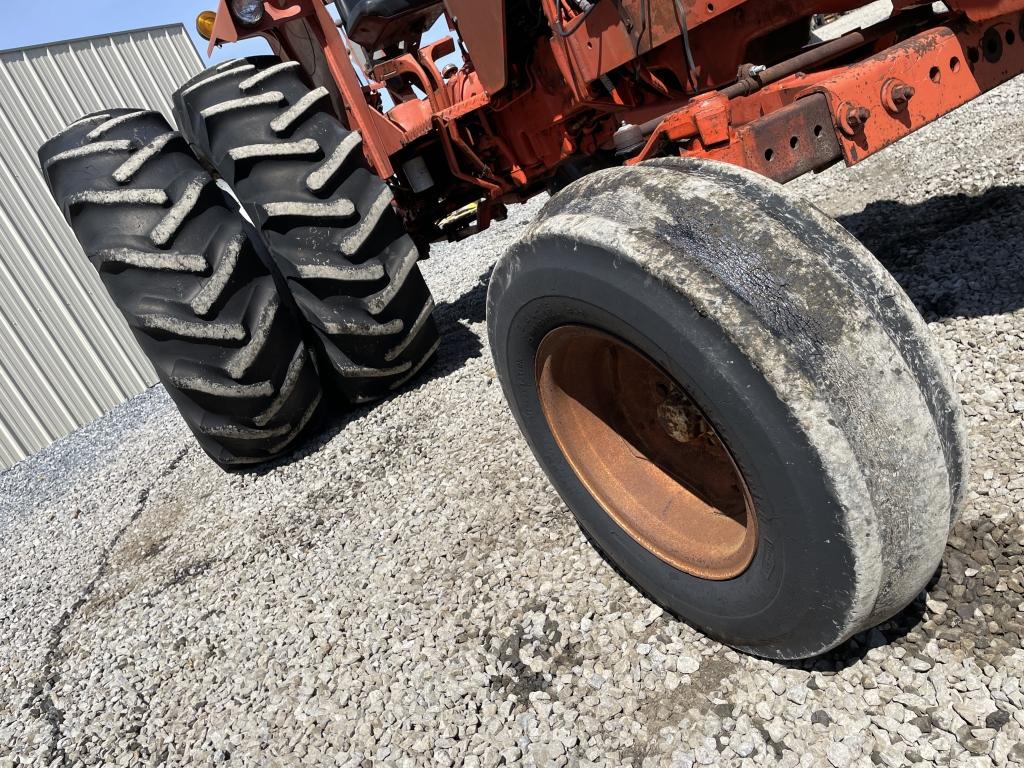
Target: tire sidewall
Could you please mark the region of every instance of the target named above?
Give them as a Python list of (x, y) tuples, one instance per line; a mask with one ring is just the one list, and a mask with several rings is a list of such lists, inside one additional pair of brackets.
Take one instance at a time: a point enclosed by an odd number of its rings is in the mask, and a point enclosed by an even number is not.
[[(841, 510), (818, 457), (773, 389), (713, 320), (699, 314), (688, 300), (634, 263), (602, 248), (548, 236), (521, 243), (496, 268), (489, 300), (489, 321), (496, 366), (511, 408), (536, 457), (586, 533), (614, 566), (656, 601), (725, 643), (765, 656), (792, 658), (814, 654), (835, 644), (844, 633), (853, 595), (854, 555), (846, 540)], [(659, 559), (625, 533), (583, 486), (555, 442), (539, 404), (534, 367), (536, 351), (547, 332), (566, 324), (586, 325), (613, 334), (644, 352), (688, 391), (731, 450), (755, 502), (760, 542), (752, 564), (740, 577), (713, 582), (683, 573)], [(514, 279), (507, 271), (514, 262)]]

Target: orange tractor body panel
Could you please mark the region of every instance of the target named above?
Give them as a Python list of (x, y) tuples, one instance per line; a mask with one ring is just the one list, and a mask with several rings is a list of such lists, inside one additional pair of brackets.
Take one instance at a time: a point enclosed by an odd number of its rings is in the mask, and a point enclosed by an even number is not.
[[(679, 0), (446, 0), (443, 9), (451, 29), (457, 30), (465, 60), (461, 67), (438, 63), (457, 48), (452, 37), (375, 57), (371, 50), (363, 67), (354, 62), (355, 49), (321, 0), (265, 0), (263, 21), (252, 27), (241, 27), (222, 0), (210, 46), (260, 34), (283, 60), (298, 60), (314, 83), (329, 88), (341, 119), (362, 134), (366, 156), (378, 175), (390, 181), (408, 226), (421, 242), (470, 235), (504, 214), (504, 205), (559, 186), (590, 170), (667, 155), (697, 155), (741, 165), (781, 182), (843, 161), (852, 165), (1024, 71), (1024, 0), (950, 0), (951, 13), (937, 14), (929, 6), (897, 0), (891, 19), (822, 44), (795, 37), (814, 14), (848, 11), (863, 5), (862, 0), (717, 0), (713, 3)], [(469, 203), (477, 203), (478, 219), (462, 229), (445, 228), (440, 221)], [(418, 157), (425, 164), (430, 185), (409, 182), (407, 164)], [(380, 91), (394, 95), (395, 106), (385, 112)]]

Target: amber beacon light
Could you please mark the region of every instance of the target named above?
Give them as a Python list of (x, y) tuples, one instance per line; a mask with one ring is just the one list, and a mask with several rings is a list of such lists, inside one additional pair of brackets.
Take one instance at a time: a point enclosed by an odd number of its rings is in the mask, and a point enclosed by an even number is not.
[(215, 12), (211, 11), (204, 11), (198, 15), (196, 22), (196, 28), (198, 33), (203, 39), (207, 40), (211, 39), (217, 16)]

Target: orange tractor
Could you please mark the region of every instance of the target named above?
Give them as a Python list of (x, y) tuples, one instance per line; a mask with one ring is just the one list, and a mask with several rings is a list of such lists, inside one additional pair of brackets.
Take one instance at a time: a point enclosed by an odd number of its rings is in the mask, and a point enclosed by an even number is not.
[[(244, 38), (263, 36), (275, 54), (213, 66), (175, 93), (176, 131), (157, 112), (117, 109), (83, 117), (40, 149), (41, 165), (55, 197), (197, 439), (215, 461), (230, 469), (268, 461), (298, 445), (323, 408), (372, 401), (400, 388), (427, 364), (440, 344), (430, 293), (416, 265), (434, 241), (466, 238), (505, 216), (506, 206), (547, 191), (553, 195), (531, 226), (493, 268), (487, 306), (490, 347), (510, 407), (539, 462), (591, 541), (625, 576), (659, 603), (725, 643), (769, 658), (798, 658), (820, 653), (901, 610), (928, 584), (965, 496), (966, 454), (963, 417), (948, 374), (921, 317), (893, 279), (846, 231), (781, 184), (840, 162), (852, 165), (1024, 71), (1024, 0), (949, 0), (944, 6), (896, 0), (890, 19), (825, 42), (810, 33), (813, 15), (855, 10), (857, 0), (338, 0), (333, 12), (320, 0), (225, 0), (197, 22), (212, 48)], [(451, 34), (424, 38), (444, 20)]]

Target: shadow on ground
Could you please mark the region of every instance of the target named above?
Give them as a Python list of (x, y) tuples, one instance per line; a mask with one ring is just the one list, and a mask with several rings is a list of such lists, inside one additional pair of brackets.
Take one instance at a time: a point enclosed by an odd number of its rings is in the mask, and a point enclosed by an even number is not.
[(1012, 312), (1024, 306), (1024, 270), (1014, 263), (1024, 251), (1024, 186), (1013, 185), (992, 188), (977, 196), (960, 194), (934, 197), (912, 205), (889, 200), (871, 203), (861, 212), (840, 217), (838, 221), (863, 243), (899, 281), (928, 321), (937, 321), (954, 317), (972, 317)]
[(392, 395), (376, 402), (348, 410), (327, 408), (321, 431), (303, 444), (299, 451), (269, 463), (246, 469), (245, 473), (261, 477), (279, 467), (291, 464), (317, 452), (328, 444), (352, 422), (394, 397), (417, 389), (432, 381), (446, 377), (464, 367), (467, 362), (482, 355), (483, 345), (469, 325), (484, 322), (486, 313), (486, 293), (491, 270), (487, 269), (477, 280), (472, 287), (455, 301), (438, 304), (433, 314), (441, 336), (441, 344), (435, 357), (421, 373)]
[(958, 522), (954, 527), (940, 567), (927, 587), (928, 603), (922, 593), (911, 605), (877, 628), (860, 634), (838, 648), (818, 658), (791, 664), (794, 668), (838, 671), (858, 662), (873, 648), (888, 645), (905, 649), (904, 664), (928, 665), (934, 648), (954, 648), (965, 654), (974, 656), (980, 667), (989, 664), (998, 669), (1003, 658), (1019, 649), (1024, 635), (1024, 620), (1017, 606), (1024, 602), (1024, 545), (1019, 532), (1020, 521), (1012, 514), (1000, 521), (987, 517)]

